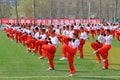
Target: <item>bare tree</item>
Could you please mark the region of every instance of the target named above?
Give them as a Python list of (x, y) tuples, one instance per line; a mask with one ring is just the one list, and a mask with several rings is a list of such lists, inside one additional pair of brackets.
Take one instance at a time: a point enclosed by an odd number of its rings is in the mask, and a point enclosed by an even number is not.
[(14, 0), (15, 4), (15, 8), (16, 14), (16, 24), (18, 24), (18, 12), (17, 3), (18, 5), (17, 0)]
[(34, 25), (36, 22), (36, 9), (35, 11), (36, 7), (35, 8), (36, 4), (36, 1), (34, 0), (33, 4), (34, 2), (34, 10), (33, 8), (34, 12), (33, 10), (34, 14)]
[(99, 9), (99, 18), (101, 18), (101, 12), (102, 14), (101, 5), (101, 0), (99, 0), (99, 6), (100, 4)]
[(51, 23), (52, 25), (52, 10), (53, 4), (53, 0), (50, 0), (51, 7), (50, 11), (50, 15)]
[(83, 4), (83, 0), (81, 2), (82, 7), (81, 5), (81, 16), (83, 22), (83, 9), (84, 11), (83, 7), (84, 9)]
[(1, 6), (2, 3), (0, 1), (0, 22), (1, 20), (0, 24), (2, 21), (2, 4)]
[(116, 1), (115, 12), (115, 17), (117, 17), (117, 12), (118, 0), (114, 0)]
[(113, 5), (114, 9), (113, 7), (114, 11), (114, 23), (116, 20), (117, 12), (117, 8), (118, 0), (113, 0)]

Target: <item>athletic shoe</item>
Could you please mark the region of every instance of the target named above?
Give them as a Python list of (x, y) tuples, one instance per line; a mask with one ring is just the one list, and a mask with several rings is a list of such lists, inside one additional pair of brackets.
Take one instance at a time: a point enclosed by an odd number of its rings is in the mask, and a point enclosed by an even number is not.
[(102, 67), (103, 70), (107, 70), (109, 68)]
[(97, 62), (95, 63), (100, 64), (102, 62)]
[(44, 57), (42, 56), (38, 59), (44, 59)]
[(95, 54), (99, 51), (97, 50), (92, 52), (94, 53), (92, 54)]
[(28, 48), (27, 53), (30, 53), (32, 51), (29, 49)]
[(78, 57), (78, 59), (85, 59), (82, 57)]
[(56, 70), (50, 67), (46, 70)]
[(68, 77), (73, 77), (74, 74), (69, 74)]
[(63, 57), (58, 60), (67, 60), (67, 58), (65, 57)]

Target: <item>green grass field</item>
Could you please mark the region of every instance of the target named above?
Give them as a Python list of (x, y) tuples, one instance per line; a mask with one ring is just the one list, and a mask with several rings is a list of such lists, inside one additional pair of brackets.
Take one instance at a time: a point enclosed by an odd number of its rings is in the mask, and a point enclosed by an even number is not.
[[(120, 80), (120, 42), (119, 42), (115, 40), (113, 42), (113, 46), (110, 51), (109, 54), (109, 69), (107, 70), (102, 70), (102, 64), (96, 64), (96, 56), (91, 53), (93, 52), (89, 44), (93, 40), (91, 39), (87, 41), (84, 47), (85, 58), (83, 59), (78, 59), (78, 52), (75, 58), (75, 64), (74, 62), (77, 71), (74, 77), (70, 78), (67, 77), (69, 73), (69, 69), (68, 66), (67, 61), (59, 61), (59, 59), (61, 56), (61, 48), (59, 47), (57, 50), (55, 58), (55, 66), (56, 70), (54, 71), (48, 71), (47, 69), (48, 67), (47, 58), (46, 58), (42, 60), (38, 59), (39, 57), (39, 55), (33, 56), (32, 53), (27, 53), (26, 48), (27, 47), (23, 47), (20, 43), (16, 44), (15, 41), (12, 41), (6, 37), (5, 33), (2, 30), (0, 33), (0, 80), (69, 80), (67, 79), (72, 80)], [(58, 45), (60, 46), (62, 45)]]

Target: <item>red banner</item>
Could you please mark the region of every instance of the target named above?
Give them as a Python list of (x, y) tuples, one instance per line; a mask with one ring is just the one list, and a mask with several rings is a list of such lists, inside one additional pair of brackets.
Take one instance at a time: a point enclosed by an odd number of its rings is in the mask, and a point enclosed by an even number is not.
[[(55, 24), (69, 24), (78, 23), (76, 24), (83, 23), (100, 23), (101, 20), (99, 19), (83, 19), (85, 20), (79, 19), (52, 19), (52, 21), (51, 23), (51, 19), (37, 19), (36, 22), (36, 24), (41, 24), (39, 23), (46, 24), (52, 24), (50, 23)], [(16, 19), (4, 18), (2, 20), (2, 24), (11, 23), (11, 24), (15, 24), (16, 23)], [(27, 24), (32, 23), (33, 25), (34, 21), (33, 19), (19, 19), (18, 22), (21, 23)]]

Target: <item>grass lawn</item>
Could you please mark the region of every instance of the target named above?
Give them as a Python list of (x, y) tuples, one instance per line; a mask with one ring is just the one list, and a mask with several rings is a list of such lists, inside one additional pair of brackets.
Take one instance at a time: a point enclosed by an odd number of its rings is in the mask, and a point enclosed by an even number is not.
[(90, 44), (91, 41), (94, 41), (90, 38), (86, 43), (84, 47), (84, 51), (85, 57), (84, 59), (78, 59), (78, 52), (75, 58), (75, 64), (74, 62), (77, 71), (74, 77), (70, 78), (67, 77), (69, 73), (69, 69), (68, 66), (67, 61), (59, 61), (59, 59), (61, 56), (61, 50), (60, 46), (62, 45), (59, 45), (59, 49), (58, 47), (55, 58), (55, 66), (56, 70), (54, 71), (48, 71), (47, 69), (48, 67), (47, 58), (46, 58), (42, 60), (38, 59), (39, 57), (39, 55), (38, 54), (34, 56), (33, 57), (32, 53), (27, 53), (26, 51), (26, 47), (23, 47), (20, 43), (16, 44), (15, 41), (12, 41), (6, 37), (5, 33), (2, 30), (0, 33), (0, 80), (69, 80), (67, 79), (72, 80), (120, 80), (120, 42), (119, 42), (115, 40), (113, 42), (113, 46), (110, 51), (109, 54), (109, 69), (107, 70), (102, 70), (102, 64), (96, 64), (96, 56), (91, 53), (93, 52), (92, 50), (89, 44)]

